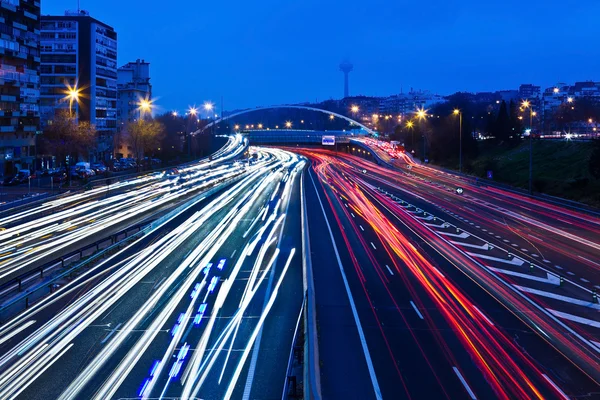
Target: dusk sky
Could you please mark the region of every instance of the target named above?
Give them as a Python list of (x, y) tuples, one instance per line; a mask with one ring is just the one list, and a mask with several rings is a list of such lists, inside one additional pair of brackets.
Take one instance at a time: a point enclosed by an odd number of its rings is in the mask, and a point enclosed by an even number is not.
[[(223, 95), (225, 110), (274, 104), (291, 103), (339, 98), (343, 96), (343, 77), (337, 66), (345, 57), (355, 65), (350, 77), (350, 95), (388, 95), (415, 88), (445, 94), (461, 91), (485, 91), (517, 88), (520, 83), (533, 83), (546, 87), (558, 83), (600, 79), (600, 56), (598, 46), (597, 17), (600, 13), (600, 2), (593, 0), (570, 2), (550, 0), (520, 0), (490, 1), (474, 0), (421, 2), (400, 0), (343, 1), (319, 0), (286, 1), (276, 0), (250, 1), (234, 0), (207, 1), (187, 0), (81, 0), (81, 8), (89, 11), (91, 16), (113, 26), (118, 32), (118, 65), (140, 58), (150, 62), (153, 92), (162, 110), (184, 110), (189, 105), (211, 100), (219, 105)], [(63, 14), (65, 9), (77, 9), (77, 0), (42, 0), (42, 15)]]

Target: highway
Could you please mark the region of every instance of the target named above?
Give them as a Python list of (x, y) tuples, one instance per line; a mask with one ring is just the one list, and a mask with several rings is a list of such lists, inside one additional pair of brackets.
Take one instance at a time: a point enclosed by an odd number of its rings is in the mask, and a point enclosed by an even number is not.
[[(37, 203), (17, 212), (0, 214), (0, 274), (4, 282), (130, 226), (146, 226), (144, 235), (76, 274), (62, 279), (56, 289), (34, 298), (27, 308), (3, 321), (0, 330), (0, 398), (47, 399), (199, 398), (214, 399), (282, 399), (297, 325), (303, 305), (314, 304), (315, 324), (305, 319), (307, 336), (315, 335), (318, 352), (302, 359), (318, 366), (322, 399), (551, 399), (594, 398), (600, 396), (600, 305), (597, 300), (600, 219), (594, 214), (527, 197), (517, 193), (478, 184), (456, 175), (418, 164), (398, 153), (403, 166), (391, 168), (352, 154), (313, 148), (250, 148), (242, 138), (234, 135), (223, 149), (208, 159), (170, 171), (140, 176), (118, 183)], [(304, 302), (307, 285), (314, 285), (314, 302)], [(379, 147), (372, 150), (383, 159), (387, 157)], [(304, 268), (309, 259), (310, 275)]]
[[(19, 315), (3, 324), (0, 333), (0, 398), (48, 399), (181, 397), (186, 398), (254, 398), (257, 392), (272, 398), (281, 396), (292, 339), (303, 298), (302, 289), (300, 223), (299, 179), (304, 167), (303, 159), (285, 151), (249, 148), (255, 157), (227, 168), (214, 167), (210, 173), (229, 183), (227, 187), (211, 196), (195, 195), (184, 210), (147, 237), (145, 246), (126, 249), (47, 296)], [(206, 180), (186, 181), (199, 192)], [(241, 172), (224, 177), (222, 169)], [(113, 209), (117, 206), (105, 204), (98, 210)]]
[(48, 261), (56, 259), (72, 249), (80, 248), (88, 244), (111, 235), (124, 227), (131, 226), (172, 207), (184, 200), (223, 181), (239, 175), (242, 170), (240, 165), (232, 160), (244, 151), (245, 146), (241, 137), (232, 137), (224, 147), (215, 156), (213, 161), (206, 160), (181, 168), (177, 175), (169, 176), (166, 171), (154, 173), (44, 202), (39, 205), (17, 212), (4, 212), (0, 217), (0, 284)]
[[(591, 266), (578, 260), (581, 253), (562, 254), (563, 274), (557, 275), (546, 261), (551, 254), (540, 255), (519, 232), (525, 230), (569, 246), (588, 247), (590, 260), (598, 260), (597, 218), (570, 210), (483, 188), (463, 186), (466, 192), (459, 196), (455, 191), (457, 182), (465, 183), (455, 176), (416, 166), (405, 172), (394, 171), (345, 153), (306, 149), (298, 151), (313, 163), (305, 178), (315, 281), (323, 398), (585, 398), (598, 395), (599, 346), (598, 304), (585, 282), (563, 272), (567, 270), (586, 272), (590, 278), (598, 274)], [(553, 224), (542, 218), (559, 218), (578, 227), (557, 234), (547, 233), (543, 224)], [(519, 228), (492, 220), (491, 207), (509, 210), (511, 217), (520, 221)], [(496, 219), (503, 221), (508, 217), (507, 211), (497, 211)], [(531, 212), (524, 213), (520, 205), (531, 208)]]

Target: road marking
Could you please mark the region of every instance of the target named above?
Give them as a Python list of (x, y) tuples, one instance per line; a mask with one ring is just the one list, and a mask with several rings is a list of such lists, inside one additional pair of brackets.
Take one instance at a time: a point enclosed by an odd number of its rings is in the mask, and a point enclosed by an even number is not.
[(410, 301), (410, 303), (415, 311), (419, 317), (420, 319), (424, 319), (422, 314), (420, 312), (416, 306), (413, 302), (414, 301)]
[(542, 375), (554, 388), (565, 400), (569, 400), (569, 397), (552, 381), (546, 374), (542, 374)]
[(579, 255), (578, 257), (597, 266), (600, 266), (600, 264)]
[(393, 276), (394, 274), (390, 267), (387, 265), (385, 265), (388, 270), (390, 274), (391, 275)]
[(564, 268), (558, 265), (555, 265), (554, 267), (561, 270)]
[(582, 324), (587, 325), (598, 328), (600, 328), (600, 323), (596, 321), (581, 317), (551, 309), (547, 309), (549, 312), (558, 317)]
[(493, 322), (480, 310), (475, 306), (473, 306), (478, 313), (491, 325), (494, 326)]
[(567, 271), (567, 275), (568, 274), (572, 276), (573, 276), (576, 274), (570, 271)]
[(359, 225), (360, 229), (363, 231), (364, 231), (364, 227), (363, 229), (362, 225)]
[(478, 249), (483, 250), (489, 250), (489, 246), (487, 243), (483, 245), (477, 245), (466, 243), (454, 241), (450, 241), (450, 243), (452, 243), (458, 245), (462, 247), (466, 247)]
[(433, 219), (434, 218), (430, 215), (426, 216), (428, 217), (421, 217), (419, 216), (415, 217), (423, 220), (428, 220), (428, 221)]
[(517, 257), (514, 257), (510, 260), (494, 257), (476, 253), (468, 252), (466, 253), (469, 255), (475, 257), (503, 263), (511, 265), (520, 266), (524, 264), (524, 261)]
[(453, 369), (456, 374), (463, 385), (467, 391), (469, 395), (472, 400), (476, 400), (477, 399), (475, 395), (465, 380), (460, 372), (457, 367), (453, 367)]
[(237, 251), (237, 249), (235, 249), (231, 255), (230, 258), (232, 259), (235, 255)]
[(536, 289), (525, 287), (515, 285), (515, 287), (523, 291), (533, 294), (554, 299), (557, 300), (570, 303), (578, 306), (582, 306), (595, 309), (600, 311), (600, 305), (592, 302), (578, 299), (566, 296), (556, 294)]
[(111, 330), (107, 336), (101, 341), (101, 344), (103, 344), (109, 340), (110, 338), (117, 330), (122, 324), (123, 323), (119, 323), (119, 324), (115, 326), (113, 330)]
[(377, 399), (383, 399), (369, 351), (366, 340), (353, 298), (339, 254), (335, 240), (322, 202), (312, 175), (309, 175), (314, 187), (330, 236), (340, 272), (343, 280), (347, 296), (349, 300), (353, 316), (359, 336), (362, 348), (366, 361), (374, 391)]
[(468, 237), (471, 235), (467, 234), (469, 233), (463, 232), (459, 234), (443, 232), (438, 232), (439, 234), (447, 236), (459, 238), (463, 239)]
[(370, 243), (374, 250), (375, 249), (376, 251), (376, 246), (372, 243), (374, 242), (370, 242)]
[(355, 216), (351, 211), (351, 215), (354, 219), (355, 217)]
[(445, 276), (440, 272), (442, 271), (440, 271), (435, 267), (433, 267), (438, 274), (443, 278), (445, 278)]
[(560, 284), (560, 278), (552, 274), (548, 273), (546, 278), (540, 277), (535, 276), (514, 271), (506, 270), (501, 269), (487, 266), (487, 268), (495, 272), (513, 276), (530, 280), (538, 282), (547, 283), (551, 284), (556, 285)]
[(581, 281), (586, 283), (590, 283), (590, 281), (584, 278), (580, 278)]

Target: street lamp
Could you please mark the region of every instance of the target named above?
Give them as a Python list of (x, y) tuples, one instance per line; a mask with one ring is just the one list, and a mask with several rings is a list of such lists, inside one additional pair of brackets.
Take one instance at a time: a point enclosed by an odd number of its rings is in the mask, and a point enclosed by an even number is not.
[(334, 119), (334, 115), (332, 114), (330, 114), (329, 117), (330, 120), (333, 120)]
[(285, 124), (286, 128), (290, 129), (292, 127), (292, 123), (290, 121), (286, 121)]
[(195, 118), (197, 114), (198, 110), (195, 106), (191, 106), (188, 110), (188, 117), (189, 115), (188, 122), (186, 128), (186, 135), (188, 151), (188, 157), (192, 156), (191, 155), (191, 145), (190, 134), (189, 129), (190, 131), (190, 125), (192, 118)]
[(573, 97), (568, 97), (567, 100), (568, 103), (573, 103), (574, 100)]
[(177, 117), (178, 116), (178, 112), (177, 111), (173, 111), (172, 114), (173, 117)]
[(359, 111), (359, 107), (357, 105), (353, 105), (351, 108), (351, 112), (353, 113), (354, 118), (356, 118), (356, 115)]
[(522, 106), (524, 109), (529, 108), (530, 112), (529, 138), (529, 190), (530, 196), (532, 193), (532, 182), (533, 178), (532, 175), (533, 171), (532, 146), (532, 140), (533, 134), (532, 125), (532, 121), (534, 114), (532, 103), (527, 100), (522, 102)]
[(76, 85), (72, 87), (71, 86), (67, 84), (66, 99), (70, 100), (69, 101), (69, 115), (71, 119), (72, 117), (72, 110), (73, 102), (79, 102), (79, 97), (81, 89), (77, 88), (77, 86)]
[(151, 105), (151, 101), (147, 100), (148, 99), (143, 99), (138, 103), (139, 107), (138, 108), (139, 112), (139, 116), (140, 122), (143, 118), (145, 113), (150, 111), (152, 106)]
[(459, 117), (459, 173), (462, 173), (462, 114), (461, 110), (457, 109), (454, 109), (453, 112), (454, 115), (458, 115)]

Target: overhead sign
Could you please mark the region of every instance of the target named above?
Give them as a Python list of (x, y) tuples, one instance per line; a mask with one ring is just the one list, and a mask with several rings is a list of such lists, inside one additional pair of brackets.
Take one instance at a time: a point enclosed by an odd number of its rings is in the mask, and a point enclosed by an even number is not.
[(322, 138), (322, 145), (330, 146), (334, 146), (335, 144), (335, 136), (329, 135), (323, 135)]

